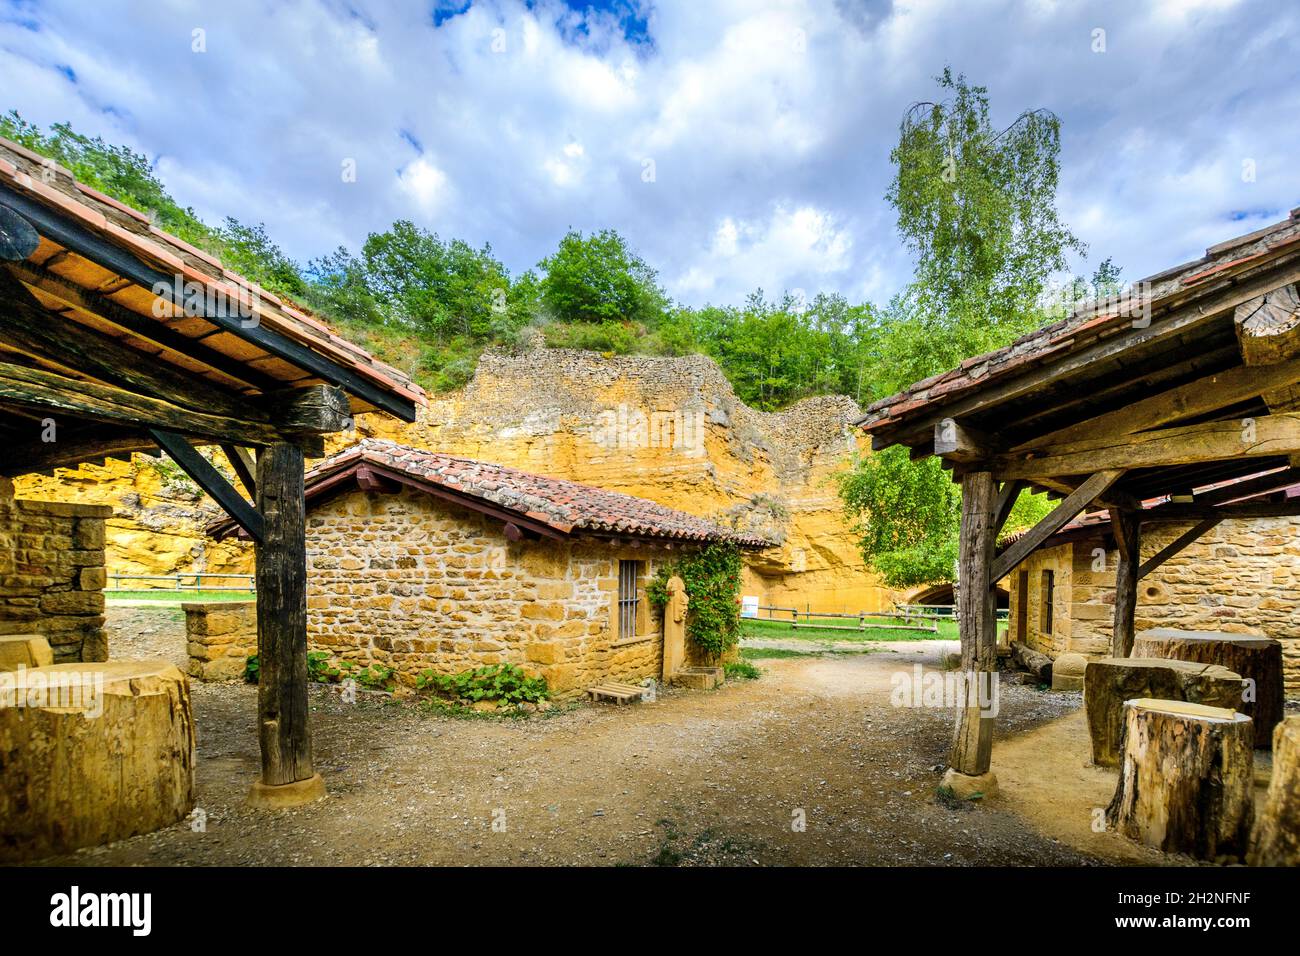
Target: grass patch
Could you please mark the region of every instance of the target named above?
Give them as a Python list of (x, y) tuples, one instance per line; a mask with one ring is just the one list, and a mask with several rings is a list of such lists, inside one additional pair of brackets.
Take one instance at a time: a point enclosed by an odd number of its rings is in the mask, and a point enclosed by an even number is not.
[(755, 680), (761, 676), (761, 671), (746, 659), (726, 663), (724, 668), (726, 680)]
[(255, 599), (255, 593), (245, 590), (205, 590), (201, 591), (187, 590), (153, 589), (149, 590), (104, 590), (106, 601), (149, 601), (161, 603), (216, 602), (249, 601)]
[(831, 640), (854, 642), (911, 641), (941, 639), (957, 640), (958, 636), (957, 625), (951, 621), (938, 621), (938, 633), (919, 631), (905, 631), (871, 627), (868, 620), (868, 627), (862, 630), (857, 629), (854, 622), (843, 619), (813, 619), (813, 623), (823, 623), (836, 626), (849, 626), (847, 630), (796, 628), (788, 621), (746, 618), (741, 621), (741, 637), (788, 639), (815, 642), (823, 642)]

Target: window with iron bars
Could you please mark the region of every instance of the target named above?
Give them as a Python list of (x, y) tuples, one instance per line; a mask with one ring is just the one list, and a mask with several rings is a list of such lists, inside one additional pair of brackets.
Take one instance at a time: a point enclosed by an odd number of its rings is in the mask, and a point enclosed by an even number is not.
[(620, 560), (619, 565), (618, 617), (618, 635), (620, 639), (636, 636), (638, 614), (640, 599), (637, 586), (641, 562)]

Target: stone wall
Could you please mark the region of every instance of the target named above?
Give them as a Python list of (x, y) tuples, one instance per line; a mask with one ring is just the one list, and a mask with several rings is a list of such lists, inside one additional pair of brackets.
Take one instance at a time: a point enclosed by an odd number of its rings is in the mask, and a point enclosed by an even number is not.
[(0, 478), (0, 634), (37, 634), (46, 638), (51, 647), (55, 663), (108, 660), (103, 591), (105, 583), (104, 553), (105, 521), (112, 509), (103, 506), (57, 503), (14, 498), (13, 483)]
[(186, 603), (182, 605), (186, 618), (186, 633), (188, 656), (187, 671), (191, 677), (210, 681), (243, 679), (248, 656), (257, 653), (256, 601), (236, 602)]
[[(409, 489), (395, 495), (374, 495), (355, 491), (316, 506), (308, 516), (308, 625), (310, 646), (349, 660), (387, 663), (408, 686), (426, 667), (447, 675), (488, 664), (508, 662), (545, 677), (553, 693), (566, 697), (605, 680), (635, 683), (647, 677), (659, 678), (662, 665), (662, 619), (650, 606), (643, 587), (661, 563), (681, 553), (656, 546), (615, 545), (596, 541), (507, 540), (500, 522)], [(620, 640), (617, 630), (618, 561), (642, 561), (639, 617), (634, 637)]]
[[(1300, 694), (1300, 519), (1276, 518), (1224, 521), (1139, 582), (1135, 627), (1137, 632), (1156, 627), (1264, 634), (1282, 641), (1287, 691)], [(1105, 570), (1093, 571), (1101, 541), (1093, 540), (1059, 546), (1034, 554), (1019, 570), (1030, 569), (1030, 622), (1035, 621), (1037, 570), (1048, 567), (1056, 569), (1058, 602), (1066, 602), (1061, 631), (1049, 637), (1036, 633), (1031, 623), (1027, 642), (1053, 656), (1066, 650), (1097, 656), (1108, 655), (1113, 627), (1115, 551), (1105, 552)], [(1144, 561), (1187, 529), (1188, 525), (1144, 525), (1142, 547)], [(1011, 626), (1016, 633), (1019, 579), (1013, 571)], [(1067, 574), (1071, 588), (1061, 590)]]

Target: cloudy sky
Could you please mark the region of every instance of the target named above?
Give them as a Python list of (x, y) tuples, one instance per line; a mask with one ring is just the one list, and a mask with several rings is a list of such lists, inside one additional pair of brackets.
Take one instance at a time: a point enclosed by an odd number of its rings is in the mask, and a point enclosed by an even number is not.
[(407, 217), (445, 236), (490, 243), (512, 271), (522, 271), (552, 250), (566, 229), (618, 228), (656, 269), (671, 294), (685, 303), (738, 302), (753, 288), (840, 292), (855, 301), (885, 299), (907, 281), (911, 269), (884, 198), (899, 120), (910, 103), (933, 95), (933, 78), (946, 64), (989, 89), (997, 123), (1027, 108), (1050, 108), (1063, 122), (1061, 209), (1065, 220), (1091, 248), (1080, 272), (1111, 255), (1131, 280), (1201, 254), (1206, 246), (1280, 218), (1300, 201), (1300, 5), (1291, 0), (949, 0), (604, 0), (595, 4), (554, 0), (350, 0), (99, 0), (0, 0), (0, 104), (43, 126), (59, 121), (149, 154), (172, 194), (214, 224), (227, 215), (260, 222), (301, 262)]

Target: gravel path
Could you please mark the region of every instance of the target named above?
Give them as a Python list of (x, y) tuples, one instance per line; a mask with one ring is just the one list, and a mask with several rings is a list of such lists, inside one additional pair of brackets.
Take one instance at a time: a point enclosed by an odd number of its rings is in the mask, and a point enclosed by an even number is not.
[[(313, 686), (311, 700), (316, 764), (330, 789), (327, 801), (279, 814), (249, 810), (241, 803), (259, 767), (254, 725), (256, 690), (246, 685), (192, 685), (198, 735), (197, 801), (207, 820), (203, 833), (186, 824), (47, 861), (66, 864), (541, 864), (804, 865), (831, 864), (1086, 864), (1100, 861), (1037, 833), (998, 803), (950, 808), (934, 795), (951, 730), (943, 712), (890, 706), (891, 675), (937, 661), (938, 648), (902, 642), (878, 645), (871, 654), (763, 660), (761, 680), (733, 682), (713, 692), (668, 691), (655, 702), (620, 708), (581, 705), (525, 720), (451, 718), (426, 715), (408, 703), (365, 697), (348, 705), (331, 689)], [(184, 655), (180, 609), (110, 608), (113, 656)], [(1003, 689), (998, 733), (1012, 736), (1077, 708), (1077, 695), (1051, 695), (1012, 685)]]

